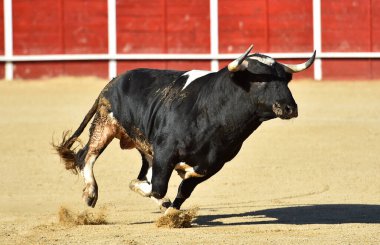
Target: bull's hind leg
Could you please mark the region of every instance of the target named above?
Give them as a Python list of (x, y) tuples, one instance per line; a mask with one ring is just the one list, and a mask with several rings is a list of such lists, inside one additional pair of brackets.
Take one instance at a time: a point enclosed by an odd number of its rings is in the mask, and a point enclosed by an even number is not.
[(97, 201), (98, 197), (98, 188), (95, 177), (93, 171), (93, 167), (96, 160), (111, 141), (115, 137), (116, 133), (115, 120), (111, 114), (104, 108), (100, 107), (96, 114), (90, 130), (90, 134), (89, 141), (84, 149), (86, 150), (83, 152), (84, 160), (84, 164), (81, 172), (84, 178), (85, 186), (83, 190), (83, 198), (88, 206), (94, 207)]

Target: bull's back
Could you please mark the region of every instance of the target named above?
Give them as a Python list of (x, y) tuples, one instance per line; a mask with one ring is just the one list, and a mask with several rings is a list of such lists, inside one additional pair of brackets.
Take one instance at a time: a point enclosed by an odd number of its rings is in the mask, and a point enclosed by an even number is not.
[(129, 71), (121, 75), (120, 76), (120, 84), (124, 92), (131, 95), (136, 95), (141, 96), (141, 93), (146, 94), (150, 94), (154, 93), (158, 89), (165, 87), (174, 81), (183, 74), (185, 73), (184, 71), (168, 70), (148, 69), (140, 68), (142, 69), (137, 69)]
[(149, 69), (135, 69), (127, 72), (114, 79), (104, 92), (104, 96), (109, 100), (111, 105), (113, 114), (123, 127), (127, 129), (132, 126), (137, 128), (147, 136), (149, 135), (157, 113), (161, 110), (163, 103), (162, 97), (163, 95), (162, 91), (173, 85), (178, 77), (179, 77), (186, 72), (182, 71)]

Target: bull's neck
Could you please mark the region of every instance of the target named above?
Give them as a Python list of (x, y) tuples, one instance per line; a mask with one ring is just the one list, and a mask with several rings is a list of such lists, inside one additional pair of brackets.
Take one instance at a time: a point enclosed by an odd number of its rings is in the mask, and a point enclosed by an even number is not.
[(227, 129), (229, 137), (247, 138), (255, 129), (260, 126), (261, 122), (256, 114), (257, 106), (252, 98), (249, 87), (249, 84), (241, 84), (233, 79), (233, 77), (229, 71), (225, 68), (216, 73), (215, 78), (212, 82), (210, 87), (211, 91), (206, 90), (202, 97), (207, 98), (207, 107), (210, 117), (210, 121), (214, 120), (213, 124), (225, 127)]

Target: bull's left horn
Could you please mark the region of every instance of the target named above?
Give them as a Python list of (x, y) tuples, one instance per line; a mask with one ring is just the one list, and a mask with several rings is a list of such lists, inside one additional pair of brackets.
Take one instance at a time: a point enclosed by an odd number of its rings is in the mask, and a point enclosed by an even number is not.
[(230, 63), (229, 62), (228, 69), (229, 71), (234, 72), (241, 70), (241, 66), (243, 62), (250, 52), (252, 50), (253, 46), (252, 44), (247, 50), (245, 53), (235, 60)]
[(284, 64), (280, 63), (285, 69), (286, 72), (292, 73), (296, 73), (304, 70), (310, 67), (313, 63), (315, 59), (316, 53), (316, 51), (315, 50), (311, 58), (309, 58), (309, 60), (304, 63), (300, 64), (292, 65), (294, 64)]

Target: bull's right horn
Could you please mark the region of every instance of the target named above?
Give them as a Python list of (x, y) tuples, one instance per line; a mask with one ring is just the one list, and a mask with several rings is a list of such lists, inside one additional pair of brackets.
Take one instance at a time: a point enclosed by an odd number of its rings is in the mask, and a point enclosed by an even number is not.
[(253, 45), (251, 45), (244, 54), (243, 54), (238, 58), (230, 63), (229, 62), (228, 69), (231, 72), (235, 72), (241, 70), (241, 66), (243, 62), (248, 55), (251, 51), (253, 47)]
[(315, 59), (316, 53), (316, 51), (315, 50), (311, 58), (309, 58), (309, 60), (304, 63), (300, 64), (295, 64), (297, 65), (291, 64), (285, 64), (279, 63), (284, 67), (285, 71), (286, 71), (290, 73), (294, 73), (302, 71), (306, 69), (312, 65)]

